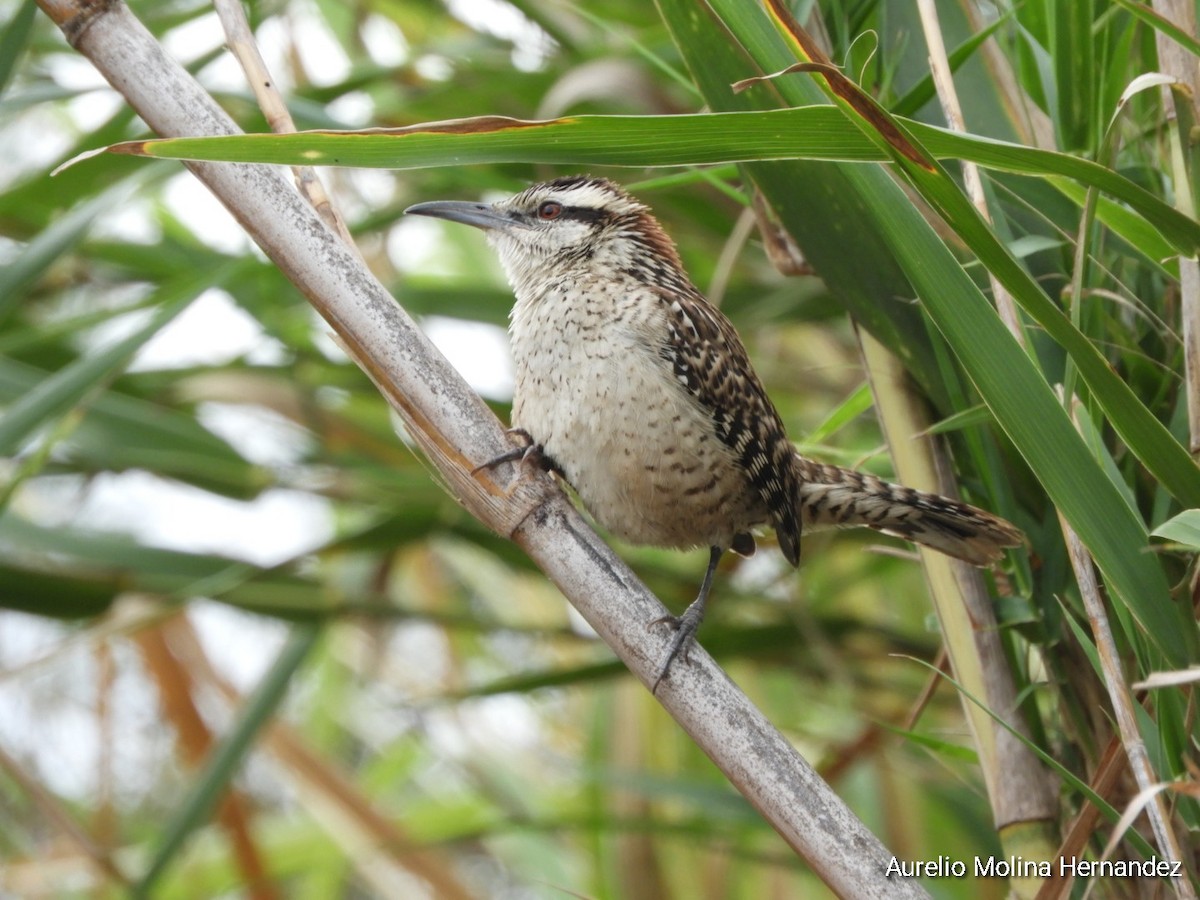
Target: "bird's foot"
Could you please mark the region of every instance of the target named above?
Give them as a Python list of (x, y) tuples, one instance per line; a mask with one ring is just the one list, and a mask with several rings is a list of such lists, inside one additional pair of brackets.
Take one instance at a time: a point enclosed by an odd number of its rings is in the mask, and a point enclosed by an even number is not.
[(530, 433), (522, 428), (511, 428), (506, 430), (506, 434), (518, 439), (521, 444), (484, 462), (473, 469), (471, 474), (475, 475), (481, 471), (493, 469), (502, 464), (510, 462), (519, 462), (522, 469), (527, 466), (534, 469), (546, 471), (558, 471), (557, 465), (545, 454), (543, 446), (535, 441)]
[(710, 550), (710, 558), (698, 596), (679, 617), (668, 615), (655, 620), (647, 626), (652, 627), (662, 624), (668, 624), (675, 632), (666, 659), (660, 668), (652, 686), (652, 694), (656, 694), (658, 688), (676, 657), (681, 654), (686, 663), (691, 647), (695, 642), (695, 636), (704, 617), (707, 599), (710, 593), (714, 576), (724, 550), (721, 546), (712, 546)]
[(652, 628), (663, 624), (667, 625), (675, 632), (666, 657), (660, 668), (652, 686), (652, 694), (656, 694), (658, 688), (676, 658), (680, 657), (685, 664), (689, 659), (689, 654), (702, 619), (702, 609), (695, 615), (695, 603), (680, 616), (667, 615), (652, 621), (647, 627)]

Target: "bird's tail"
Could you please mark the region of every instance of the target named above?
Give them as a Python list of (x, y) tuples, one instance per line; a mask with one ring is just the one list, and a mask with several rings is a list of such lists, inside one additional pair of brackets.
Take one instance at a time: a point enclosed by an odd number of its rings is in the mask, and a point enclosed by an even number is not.
[(959, 501), (886, 482), (874, 476), (837, 466), (818, 462), (796, 455), (801, 481), (799, 499), (802, 532), (827, 527), (863, 526), (922, 544), (977, 566), (985, 566), (1000, 559), (1005, 548), (1022, 544), (1023, 534), (1005, 519)]

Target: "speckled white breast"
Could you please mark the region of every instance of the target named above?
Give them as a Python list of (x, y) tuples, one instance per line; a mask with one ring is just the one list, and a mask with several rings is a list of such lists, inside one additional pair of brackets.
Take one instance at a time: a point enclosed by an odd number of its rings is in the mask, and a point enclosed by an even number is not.
[(655, 336), (666, 334), (664, 302), (655, 294), (641, 293), (636, 285), (608, 279), (588, 284), (566, 279), (548, 286), (539, 296), (520, 297), (513, 311), (511, 331), (516, 368), (513, 425), (527, 430), (556, 462), (596, 520), (615, 535), (633, 543), (674, 547), (729, 546), (734, 535), (766, 522), (768, 514), (725, 445), (715, 435), (709, 415), (673, 376), (669, 363), (660, 356)]

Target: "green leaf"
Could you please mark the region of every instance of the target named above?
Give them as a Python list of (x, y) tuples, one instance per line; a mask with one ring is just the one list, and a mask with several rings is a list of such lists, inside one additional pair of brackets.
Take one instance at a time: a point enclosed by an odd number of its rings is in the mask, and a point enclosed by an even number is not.
[(974, 749), (920, 732), (899, 728), (884, 724), (883, 727), (892, 733), (929, 750), (939, 756), (948, 759), (972, 763), (978, 763), (978, 754)]
[[(127, 142), (110, 146), (108, 151), (159, 158), (294, 165), (345, 166), (399, 169), (509, 162), (650, 167), (701, 165), (751, 161), (801, 159), (846, 162), (884, 162), (889, 154), (861, 133), (844, 113), (829, 104), (783, 109), (662, 116), (580, 116), (542, 121), (526, 121), (495, 116), (370, 131), (311, 131), (292, 134), (255, 134)], [(1144, 214), (1183, 253), (1200, 252), (1200, 225), (1117, 173), (1078, 157), (965, 134), (899, 119), (939, 158), (961, 158), (986, 167), (1029, 175), (1063, 175), (1100, 188)]]
[(820, 424), (806, 435), (805, 440), (814, 444), (826, 441), (851, 421), (871, 408), (872, 400), (869, 384), (865, 382), (840, 404), (832, 410)]
[(36, 0), (24, 0), (0, 33), (0, 96), (2, 96), (8, 86), (16, 64), (29, 40), (37, 10)]
[(1155, 30), (1170, 38), (1194, 56), (1200, 56), (1200, 42), (1192, 35), (1155, 11), (1151, 6), (1142, 3), (1137, 0), (1113, 0), (1116, 4)]
[(49, 572), (31, 569), (16, 564), (0, 563), (0, 582), (5, 588), (0, 594), (0, 607), (37, 615), (63, 619), (90, 618), (106, 611), (119, 594), (127, 590), (128, 586), (120, 578), (105, 579), (92, 572), (84, 574), (67, 574), (60, 571)]
[(1200, 509), (1188, 509), (1164, 523), (1150, 533), (1154, 536), (1163, 538), (1196, 550), (1200, 550)]
[[(68, 619), (99, 611), (117, 594), (130, 591), (150, 593), (181, 601), (202, 595), (247, 610), (295, 621), (323, 620), (336, 609), (348, 606), (312, 579), (286, 566), (265, 568), (235, 558), (151, 547), (120, 534), (63, 527), (47, 528), (25, 521), (10, 510), (0, 516), (0, 577), (6, 570), (16, 573), (11, 581), (0, 578), (6, 589), (0, 593), (0, 606)], [(76, 597), (70, 595), (83, 582), (93, 586)], [(415, 535), (402, 535), (400, 541), (415, 541)], [(427, 534), (430, 526), (426, 521), (422, 533)]]

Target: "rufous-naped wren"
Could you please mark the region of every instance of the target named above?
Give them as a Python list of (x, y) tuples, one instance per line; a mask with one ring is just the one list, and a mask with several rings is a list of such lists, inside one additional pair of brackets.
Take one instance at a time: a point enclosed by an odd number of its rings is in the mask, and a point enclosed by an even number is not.
[(512, 425), (523, 446), (479, 468), (522, 457), (535, 460), (568, 481), (594, 518), (611, 533), (630, 543), (675, 548), (709, 547), (711, 557), (697, 598), (680, 617), (665, 617), (676, 633), (655, 683), (655, 690), (680, 650), (685, 652), (701, 622), (718, 562), (727, 549), (746, 556), (755, 550), (754, 530), (772, 525), (784, 558), (798, 565), (801, 532), (828, 526), (864, 526), (919, 543), (981, 567), (1000, 559), (1004, 548), (1021, 543), (1021, 533), (1006, 520), (959, 501), (886, 482), (874, 476), (809, 459), (796, 453), (732, 323), (690, 283), (676, 248), (647, 207), (609, 180), (576, 175), (538, 184), (495, 204), (440, 200), (411, 206), (407, 212), (481, 227), (497, 252), (515, 294), (510, 330), (515, 367)]

